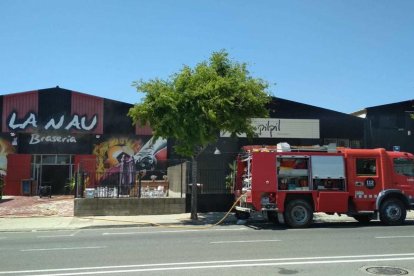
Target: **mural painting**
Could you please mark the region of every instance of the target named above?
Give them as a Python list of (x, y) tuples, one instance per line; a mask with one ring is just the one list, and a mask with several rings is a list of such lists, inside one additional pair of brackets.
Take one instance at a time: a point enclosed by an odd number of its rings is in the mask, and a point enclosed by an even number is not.
[(7, 173), (7, 155), (15, 152), (15, 150), (13, 146), (11, 145), (10, 141), (6, 140), (7, 139), (0, 138), (0, 177), (4, 177)]
[(140, 139), (125, 137), (118, 137), (116, 138), (111, 138), (95, 146), (92, 153), (97, 157), (96, 180), (99, 187), (117, 188), (121, 194), (129, 194), (131, 189), (137, 184), (137, 179), (140, 173), (143, 179), (151, 179), (155, 177), (161, 179), (166, 173), (167, 149), (167, 140), (161, 138), (154, 141), (152, 137), (147, 141)]

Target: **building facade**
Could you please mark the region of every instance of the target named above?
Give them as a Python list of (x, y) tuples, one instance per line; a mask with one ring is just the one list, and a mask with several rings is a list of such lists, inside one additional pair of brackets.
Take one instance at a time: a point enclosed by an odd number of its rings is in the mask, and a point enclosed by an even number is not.
[[(0, 105), (2, 113), (0, 143), (0, 173), (5, 176), (6, 184), (4, 192), (9, 195), (20, 195), (26, 193), (22, 184), (25, 180), (31, 180), (38, 186), (51, 186), (53, 195), (66, 193), (67, 183), (73, 179), (76, 173), (86, 172), (83, 182), (86, 188), (92, 188), (115, 185), (121, 190), (123, 186), (131, 187), (136, 184), (138, 171), (146, 171), (145, 179), (153, 179), (174, 178), (179, 179), (181, 192), (185, 194), (189, 183), (189, 163), (173, 152), (173, 142), (161, 139), (153, 142), (151, 128), (134, 125), (127, 113), (133, 105), (56, 87), (47, 89), (11, 94), (0, 96)], [(231, 165), (242, 146), (251, 144), (272, 145), (283, 142), (298, 146), (321, 145), (335, 143), (340, 146), (359, 148), (366, 146), (366, 138), (364, 134), (365, 119), (326, 109), (273, 97), (268, 106), (270, 118), (258, 118), (253, 120), (257, 130), (257, 136), (251, 140), (244, 137), (233, 138), (225, 133), (221, 133), (217, 143), (208, 147), (198, 158), (198, 181), (201, 186), (199, 198), (200, 211), (225, 210), (232, 201), (227, 179), (231, 170)], [(216, 150), (220, 151), (220, 155), (214, 154)], [(169, 170), (179, 166), (178, 170)]]
[[(88, 185), (109, 183), (115, 178), (119, 178), (119, 171), (135, 174), (138, 168), (163, 171), (167, 157), (166, 140), (157, 141), (154, 145), (150, 143), (152, 132), (150, 128), (133, 125), (127, 114), (132, 105), (89, 95), (56, 87), (48, 89), (18, 93), (0, 96), (0, 105), (2, 114), (0, 144), (1, 148), (0, 159), (1, 173), (5, 178), (4, 194), (19, 195), (28, 192), (22, 190), (22, 181), (30, 179), (35, 182), (37, 186), (50, 186), (53, 194), (64, 194), (68, 183), (74, 176), (76, 171), (85, 171), (92, 172), (87, 179)], [(121, 181), (126, 182), (135, 181), (130, 177), (125, 176)]]
[(400, 102), (376, 106), (366, 108), (353, 114), (365, 119), (365, 129), (367, 144), (367, 148), (375, 148), (382, 147), (388, 150), (399, 150), (414, 153), (414, 105), (414, 99)]

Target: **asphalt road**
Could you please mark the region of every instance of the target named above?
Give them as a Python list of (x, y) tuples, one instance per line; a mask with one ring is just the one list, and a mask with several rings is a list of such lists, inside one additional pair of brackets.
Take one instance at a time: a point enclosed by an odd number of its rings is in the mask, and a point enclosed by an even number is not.
[[(367, 226), (362, 226), (356, 223), (318, 223), (308, 229), (288, 229), (268, 224), (217, 226), (209, 229), (189, 228), (169, 228), (143, 227), (115, 228), (69, 231), (49, 231), (10, 233), (0, 233), (0, 275), (139, 275), (314, 275), (403, 275), (391, 273), (401, 269), (410, 273), (405, 275), (414, 275), (414, 222), (398, 227), (385, 227), (378, 223), (372, 223)], [(368, 270), (377, 274), (370, 274)]]

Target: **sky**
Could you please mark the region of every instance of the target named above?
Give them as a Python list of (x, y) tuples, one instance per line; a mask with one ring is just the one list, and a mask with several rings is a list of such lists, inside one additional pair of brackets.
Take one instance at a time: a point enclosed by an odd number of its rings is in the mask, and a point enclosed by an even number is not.
[(252, 77), (263, 79), (269, 83), (269, 93), (273, 96), (346, 113), (351, 113), (367, 107), (414, 99), (414, 0), (285, 0), (145, 0), (0, 0), (0, 95), (49, 88), (57, 86), (71, 90), (129, 103), (140, 103), (144, 94), (137, 92), (131, 82), (139, 80), (168, 79), (185, 65), (193, 66), (208, 59), (214, 51), (226, 50), (233, 61), (246, 63)]

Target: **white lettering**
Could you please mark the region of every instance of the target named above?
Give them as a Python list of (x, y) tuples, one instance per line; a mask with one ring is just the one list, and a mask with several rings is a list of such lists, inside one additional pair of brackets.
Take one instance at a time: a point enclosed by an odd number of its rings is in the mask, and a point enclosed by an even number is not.
[(49, 143), (77, 143), (77, 141), (75, 137), (70, 135), (66, 137), (58, 136), (46, 135), (48, 136), (42, 136), (38, 134), (31, 134), (31, 137), (29, 143), (31, 145), (38, 144), (42, 142)]
[(94, 128), (97, 122), (97, 115), (94, 115), (91, 123), (89, 126), (86, 126), (86, 122), (85, 124), (86, 119), (87, 118), (83, 117), (81, 119), (81, 125), (82, 129), (86, 130), (90, 130)]
[(8, 124), (9, 128), (14, 129), (20, 128), (21, 129), (25, 129), (28, 125), (32, 125), (32, 127), (36, 128), (37, 126), (36, 115), (33, 113), (29, 113), (29, 115), (27, 119), (22, 123), (21, 124), (17, 124), (15, 123), (17, 115), (14, 111), (11, 116)]
[(47, 130), (50, 128), (48, 127), (53, 127), (55, 129), (60, 129), (62, 126), (64, 122), (64, 115), (62, 115), (58, 123), (55, 123), (55, 120), (53, 118), (45, 125), (45, 129)]
[(40, 142), (39, 135), (37, 134), (33, 134), (32, 133), (31, 138), (29, 142), (29, 144), (38, 144)]
[[(68, 120), (65, 120), (65, 116), (63, 114), (57, 122), (54, 118), (49, 119), (43, 128), (46, 130), (52, 129), (56, 130), (64, 128), (65, 130), (69, 130), (73, 128), (80, 130), (90, 131), (96, 127), (98, 121), (98, 117), (95, 113), (92, 118), (92, 120), (88, 126), (88, 121), (86, 116), (73, 115), (67, 124)], [(17, 118), (17, 113), (13, 112), (9, 117), (7, 124), (9, 128), (13, 130), (17, 129), (24, 130), (29, 127), (36, 128), (38, 127), (37, 122), (37, 115), (34, 113), (29, 113), (26, 116), (27, 119), (23, 119), (19, 121)]]
[(67, 130), (68, 130), (73, 127), (74, 127), (79, 130), (81, 130), (79, 119), (78, 115), (74, 115), (72, 120), (71, 121), (65, 128)]

